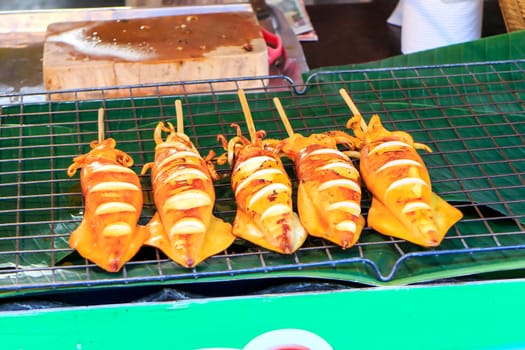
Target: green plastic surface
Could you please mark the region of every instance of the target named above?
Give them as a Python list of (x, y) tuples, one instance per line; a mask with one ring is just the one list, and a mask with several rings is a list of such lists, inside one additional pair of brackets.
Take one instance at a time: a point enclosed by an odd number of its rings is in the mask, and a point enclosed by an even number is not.
[(216, 347), (242, 349), (250, 340), (264, 332), (285, 328), (296, 328), (313, 332), (327, 341), (334, 350), (363, 349), (425, 349), (429, 350), (464, 349), (523, 349), (525, 345), (523, 325), (525, 281), (520, 280), (473, 284), (385, 288), (347, 291), (212, 299), (194, 299), (188, 301), (47, 310), (41, 310), (0, 313), (0, 330), (1, 348), (7, 350), (43, 350), (170, 349), (185, 350)]

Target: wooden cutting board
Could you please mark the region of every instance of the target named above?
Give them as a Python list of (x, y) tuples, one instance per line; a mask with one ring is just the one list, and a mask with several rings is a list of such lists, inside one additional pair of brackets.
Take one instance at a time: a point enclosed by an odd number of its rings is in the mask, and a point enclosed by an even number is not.
[[(226, 12), (205, 14), (168, 16), (121, 20), (55, 23), (48, 25), (43, 52), (43, 76), (45, 88), (50, 91), (67, 89), (104, 88), (115, 86), (245, 77), (269, 75), (267, 49), (257, 20), (253, 12)], [(51, 94), (52, 99), (99, 98), (130, 96), (130, 89), (106, 89), (103, 94), (98, 90), (66, 94)], [(133, 95), (182, 93), (182, 86), (164, 86), (159, 90), (152, 88), (133, 89)], [(186, 84), (183, 91), (210, 91), (210, 84)], [(243, 82), (242, 88), (260, 87), (261, 80), (249, 80)], [(231, 83), (214, 84), (213, 89), (237, 88)]]

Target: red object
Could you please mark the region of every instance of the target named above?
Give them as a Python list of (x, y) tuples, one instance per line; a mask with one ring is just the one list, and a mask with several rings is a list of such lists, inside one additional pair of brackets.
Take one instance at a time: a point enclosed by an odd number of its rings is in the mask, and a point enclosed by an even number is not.
[(284, 51), (283, 44), (281, 38), (277, 35), (269, 31), (262, 27), (261, 26), (261, 30), (264, 39), (267, 45), (267, 48), (269, 60), (269, 65), (271, 65), (279, 58), (284, 55)]

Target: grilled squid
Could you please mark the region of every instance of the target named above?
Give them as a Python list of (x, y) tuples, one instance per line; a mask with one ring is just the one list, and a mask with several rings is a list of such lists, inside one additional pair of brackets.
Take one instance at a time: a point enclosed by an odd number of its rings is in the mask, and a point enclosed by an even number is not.
[(320, 134), (314, 134), (306, 137), (294, 132), (289, 138), (282, 141), (282, 151), (293, 160), (298, 181), (297, 205), (300, 220), (307, 232), (313, 236), (324, 238), (340, 246), (344, 249), (350, 247), (356, 243), (366, 222), (361, 214), (361, 198), (360, 175), (347, 155), (337, 149), (337, 144), (340, 138), (344, 143), (352, 143), (350, 136), (344, 133)]
[[(204, 160), (186, 134), (175, 131), (172, 123), (167, 123), (167, 127), (160, 121), (154, 132), (154, 139), (156, 144), (154, 162), (145, 164), (142, 170), (142, 175), (151, 168), (151, 176), (154, 199), (157, 211), (147, 225), (151, 235), (145, 244), (158, 248), (174, 261), (182, 266), (189, 267), (195, 266), (207, 258), (229, 247), (235, 239), (231, 231), (231, 225), (213, 215), (213, 209), (215, 201), (215, 193), (212, 180), (218, 176), (211, 162), (212, 153)], [(162, 140), (162, 132), (168, 132), (166, 139)]]
[(439, 245), (449, 229), (462, 218), (462, 213), (432, 191), (431, 182), (427, 168), (416, 150), (421, 149), (432, 152), (428, 146), (414, 142), (412, 137), (408, 133), (400, 131), (391, 132), (384, 128), (378, 115), (372, 117), (367, 127), (362, 127), (362, 117), (358, 115), (348, 120), (347, 127), (352, 129), (357, 137), (363, 141), (360, 153), (360, 169), (361, 175), (367, 187), (373, 196), (367, 219), (369, 226), (381, 233), (406, 240), (425, 247), (433, 247)]
[(71, 248), (75, 249), (84, 257), (109, 272), (116, 272), (137, 253), (147, 237), (147, 232), (144, 227), (137, 225), (143, 203), (143, 196), (140, 182), (136, 173), (129, 168), (134, 164), (132, 158), (126, 153), (115, 148), (116, 144), (114, 139), (108, 138), (100, 142), (94, 141), (90, 143), (91, 149), (87, 154), (76, 157), (67, 170), (68, 176), (73, 177), (77, 170), (81, 168), (80, 178), (82, 191), (85, 201), (85, 207), (83, 219), (79, 226), (71, 235), (69, 241)]
[(292, 207), (292, 186), (289, 178), (278, 155), (280, 149), (269, 150), (264, 148), (263, 141), (265, 131), (257, 131), (253, 143), (242, 135), (240, 128), (237, 124), (231, 124), (237, 131), (237, 135), (228, 142), (222, 134), (218, 138), (227, 152), (218, 159), (219, 165), (228, 162), (232, 170), (231, 177), (231, 185), (234, 192), (237, 205), (237, 211), (233, 226), (233, 233), (237, 236), (269, 250), (285, 254), (294, 253), (304, 242), (307, 235)]

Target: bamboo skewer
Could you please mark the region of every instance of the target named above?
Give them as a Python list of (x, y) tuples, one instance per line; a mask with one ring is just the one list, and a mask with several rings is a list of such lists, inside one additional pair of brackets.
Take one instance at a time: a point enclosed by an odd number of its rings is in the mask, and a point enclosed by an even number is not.
[(183, 115), (182, 104), (180, 100), (176, 100), (175, 103), (176, 114), (176, 118), (177, 132), (183, 134), (184, 134), (184, 126)]
[(349, 95), (347, 91), (343, 88), (342, 87), (339, 91), (340, 94), (346, 103), (347, 105), (354, 115), (361, 115), (360, 111), (359, 110)]
[(278, 97), (273, 97), (273, 102), (284, 125), (287, 133), (290, 138), (294, 133), (294, 131), (284, 110), (280, 101)]
[[(354, 116), (362, 116), (361, 113), (347, 92), (343, 87), (339, 91), (340, 94), (349, 108), (352, 112)], [(366, 123), (362, 117), (361, 119), (360, 127), (362, 131), (366, 131), (367, 127)]]
[(105, 135), (104, 134), (104, 110), (103, 108), (99, 108), (98, 111), (98, 118), (97, 122), (98, 132), (98, 143), (102, 143), (104, 140)]
[(255, 127), (250, 109), (244, 92), (242, 89), (238, 89), (238, 94), (243, 112), (247, 125), (251, 141), (253, 144), (256, 140), (256, 132)]

